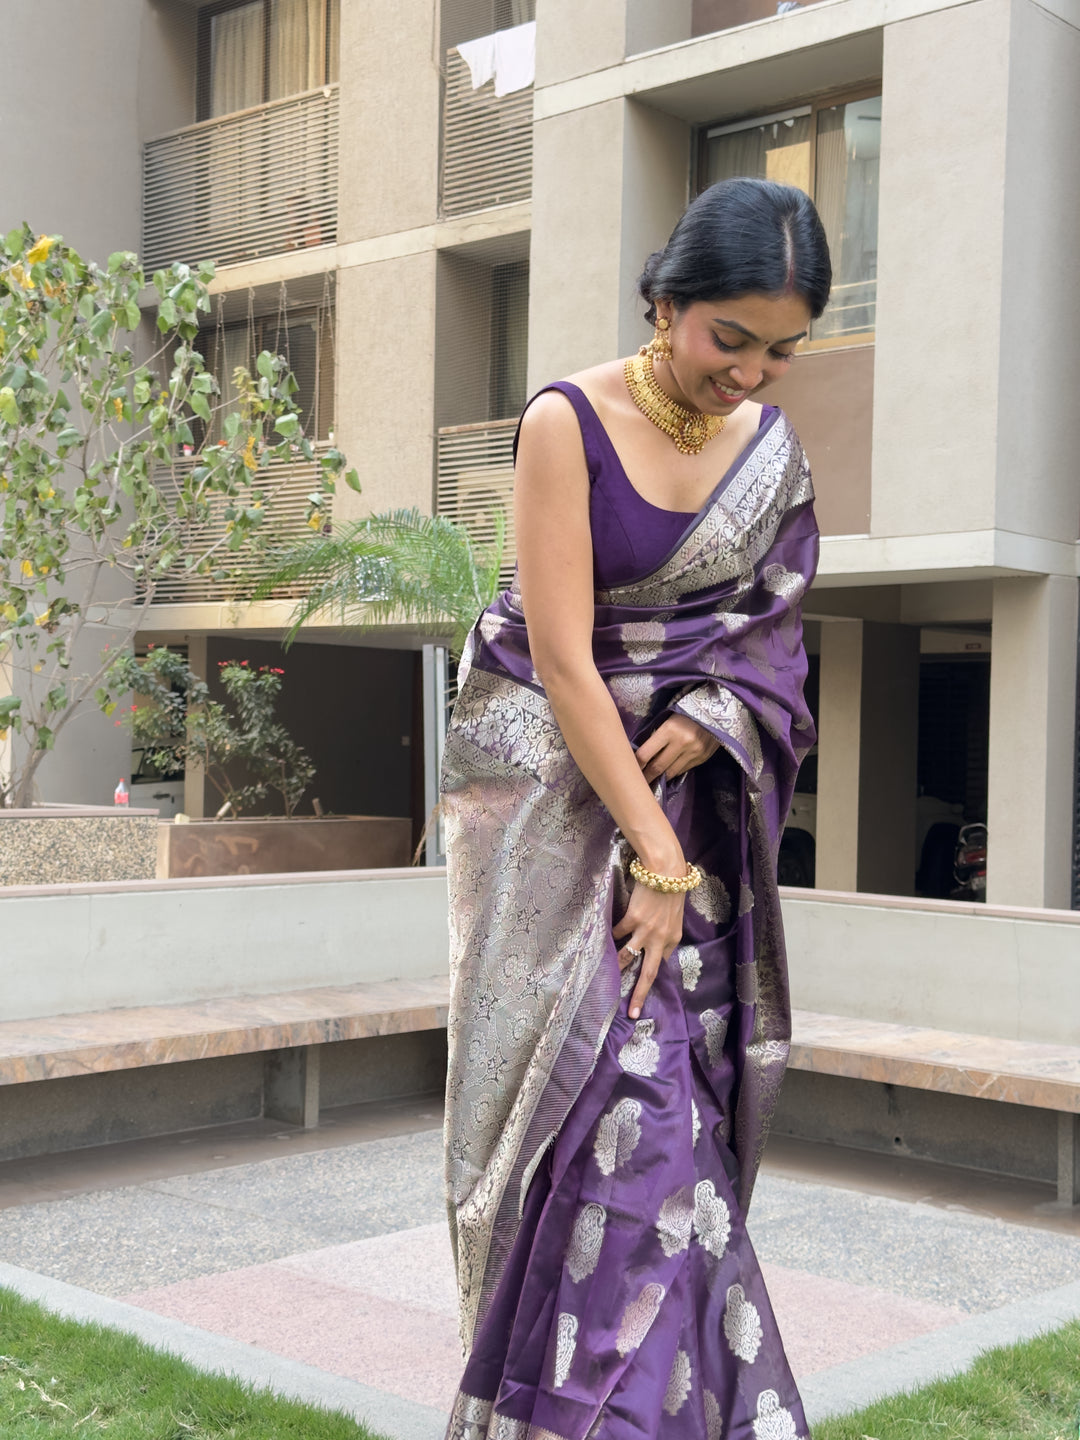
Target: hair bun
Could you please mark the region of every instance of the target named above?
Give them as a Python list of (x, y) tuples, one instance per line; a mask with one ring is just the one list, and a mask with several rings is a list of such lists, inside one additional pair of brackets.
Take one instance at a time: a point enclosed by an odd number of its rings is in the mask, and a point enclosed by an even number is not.
[(666, 249), (661, 249), (652, 253), (646, 260), (638, 281), (638, 289), (641, 296), (649, 304), (645, 319), (651, 322), (655, 321), (656, 314), (653, 302), (657, 297), (655, 287), (656, 277), (664, 260)]

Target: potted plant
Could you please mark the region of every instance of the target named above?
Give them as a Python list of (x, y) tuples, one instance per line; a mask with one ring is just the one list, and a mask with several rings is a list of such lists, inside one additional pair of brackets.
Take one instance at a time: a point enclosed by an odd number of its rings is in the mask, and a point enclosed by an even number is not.
[[(323, 815), (316, 801), (310, 816), (296, 813), (315, 776), (315, 767), (307, 751), (295, 741), (275, 714), (285, 674), (283, 667), (253, 666), (246, 660), (220, 661), (218, 675), (222, 699), (212, 698), (209, 685), (192, 672), (184, 655), (152, 645), (144, 658), (120, 657), (110, 675), (115, 688), (132, 690), (138, 699), (115, 722), (126, 725), (150, 766), (164, 774), (196, 765), (220, 802), (214, 818), (162, 823), (158, 831), (158, 876), (253, 874), (382, 867), (409, 863), (411, 821), (394, 817)], [(279, 816), (258, 813), (269, 804), (283, 811)]]

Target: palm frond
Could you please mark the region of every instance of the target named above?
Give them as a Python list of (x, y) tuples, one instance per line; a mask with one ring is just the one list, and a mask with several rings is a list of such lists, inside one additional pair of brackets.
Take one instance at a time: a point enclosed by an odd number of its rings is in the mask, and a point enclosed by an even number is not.
[(399, 509), (356, 520), (326, 535), (315, 535), (277, 554), (273, 570), (262, 579), (253, 598), (265, 598), (281, 585), (307, 581), (309, 588), (291, 618), (286, 644), (291, 644), (302, 626), (317, 615), (350, 628), (365, 629), (395, 620), (438, 631), (452, 626), (451, 650), (458, 656), (477, 615), (489, 604), (498, 591), (506, 524), (502, 514), (495, 515), (495, 542), (477, 552), (466, 528), (442, 516), (426, 516), (416, 509)]

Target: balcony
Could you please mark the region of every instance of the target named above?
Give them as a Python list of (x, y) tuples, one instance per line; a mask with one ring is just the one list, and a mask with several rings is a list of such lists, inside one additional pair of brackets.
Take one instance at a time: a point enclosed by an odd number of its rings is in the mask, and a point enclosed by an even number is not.
[(482, 548), (491, 545), (496, 537), (496, 515), (502, 512), (506, 525), (500, 581), (505, 585), (512, 579), (516, 556), (512, 504), (513, 482), (513, 441), (518, 421), (511, 419), (443, 427), (437, 434), (436, 492), (435, 512), (465, 526), (474, 542)]
[(449, 49), (446, 56), (441, 197), (442, 215), (450, 217), (527, 200), (531, 197), (533, 88), (529, 87), (497, 98), (492, 80), (474, 91), (468, 66), (456, 49)]
[(177, 261), (192, 263), (206, 258), (223, 265), (330, 243), (336, 240), (338, 175), (338, 86), (330, 86), (202, 122), (145, 143), (143, 162), (143, 261), (148, 271)]
[[(211, 498), (211, 516), (206, 522), (190, 527), (185, 548), (188, 555), (201, 556), (217, 544), (212, 558), (213, 572), (202, 574), (178, 570), (164, 578), (155, 589), (154, 604), (218, 603), (245, 598), (264, 573), (264, 560), (259, 550), (249, 545), (234, 553), (227, 549), (227, 524), (224, 513), (230, 502), (217, 494)], [(272, 461), (267, 470), (252, 478), (264, 497), (265, 517), (259, 530), (264, 542), (277, 545), (296, 541), (311, 534), (307, 522), (308, 496), (319, 488), (319, 465), (318, 460)], [(158, 473), (157, 484), (162, 493), (175, 492), (183, 475), (197, 461), (184, 459)], [(272, 598), (291, 599), (300, 598), (307, 590), (304, 580), (274, 590)], [(328, 446), (316, 447), (316, 456)]]

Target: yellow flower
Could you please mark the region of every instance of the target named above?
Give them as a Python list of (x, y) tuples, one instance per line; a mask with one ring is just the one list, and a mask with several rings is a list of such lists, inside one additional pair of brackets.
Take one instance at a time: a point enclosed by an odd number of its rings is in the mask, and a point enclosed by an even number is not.
[(250, 471), (255, 471), (258, 467), (258, 463), (255, 457), (255, 436), (249, 435), (243, 451), (243, 462), (246, 468)]
[(314, 531), (320, 529), (322, 524), (322, 518), (318, 513), (310, 517), (307, 523), (309, 528)]
[(16, 263), (11, 268), (11, 274), (13, 279), (24, 288), (34, 288), (34, 283), (21, 263)]
[(123, 418), (123, 405), (122, 400), (118, 397), (114, 397), (113, 402), (113, 406), (115, 417), (119, 420)]
[(21, 573), (25, 576), (32, 577), (35, 573), (33, 564), (26, 560), (21, 561)]
[(28, 253), (28, 261), (33, 264), (46, 260), (54, 243), (54, 239), (42, 234)]
[(43, 613), (35, 618), (35, 625), (41, 626), (48, 623), (50, 614), (48, 609)]

